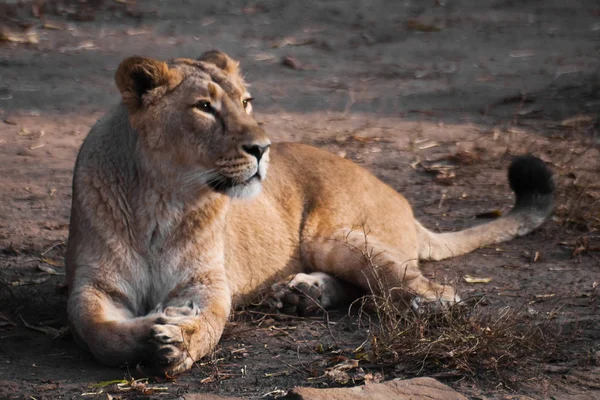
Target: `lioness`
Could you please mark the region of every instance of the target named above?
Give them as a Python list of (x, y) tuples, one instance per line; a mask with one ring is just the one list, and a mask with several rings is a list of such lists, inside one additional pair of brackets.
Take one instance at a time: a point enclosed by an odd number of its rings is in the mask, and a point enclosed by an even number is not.
[[(458, 302), (454, 289), (430, 281), (418, 270), (418, 260), (439, 260), (528, 233), (540, 225), (552, 210), (553, 177), (544, 163), (533, 157), (521, 157), (510, 166), (509, 179), (517, 201), (511, 212), (498, 220), (459, 232), (435, 234), (416, 221), (405, 198), (355, 163), (309, 146), (290, 143), (272, 144), (252, 116), (251, 98), (235, 61), (219, 51), (210, 51), (196, 60), (180, 59), (165, 62), (135, 56), (122, 61), (116, 73), (116, 84), (122, 95), (122, 103), (96, 123), (81, 147), (74, 172), (72, 211), (66, 263), (69, 289), (68, 312), (73, 335), (101, 362), (108, 365), (142, 362), (159, 373), (172, 375), (183, 372), (217, 345), (231, 310), (262, 288), (297, 273), (274, 288), (280, 307), (297, 284), (316, 288), (316, 300), (322, 307), (332, 307), (348, 298), (342, 280), (367, 291), (380, 287), (371, 282), (375, 275), (394, 293), (412, 293), (420, 301)], [(369, 252), (374, 265), (367, 269), (359, 252)]]

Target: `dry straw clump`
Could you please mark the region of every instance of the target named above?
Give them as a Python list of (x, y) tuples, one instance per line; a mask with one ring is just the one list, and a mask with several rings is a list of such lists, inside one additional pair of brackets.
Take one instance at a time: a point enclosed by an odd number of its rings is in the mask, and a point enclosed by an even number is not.
[(382, 269), (373, 263), (372, 252), (362, 252), (366, 264), (372, 271), (373, 295), (365, 297), (353, 304), (353, 309), (358, 305), (361, 323), (368, 333), (368, 338), (356, 352), (373, 364), (385, 367), (394, 367), (395, 371), (406, 376), (425, 375), (443, 377), (471, 377), (481, 379), (488, 377), (508, 382), (514, 381), (514, 374), (533, 374), (540, 363), (559, 359), (562, 346), (566, 339), (561, 333), (560, 326), (553, 321), (560, 307), (548, 304), (546, 311), (532, 312), (525, 302), (522, 307), (484, 307), (481, 299), (470, 299), (449, 307), (434, 303), (415, 309), (414, 302), (399, 301), (397, 296), (390, 293), (378, 272)]
[(542, 315), (530, 316), (524, 310), (507, 307), (501, 309), (485, 310), (477, 305), (454, 306), (448, 309), (420, 313), (405, 309), (400, 310), (383, 298), (371, 297), (377, 318), (368, 317), (370, 361), (386, 366), (395, 366), (397, 371), (410, 375), (438, 374), (452, 376), (476, 376), (483, 377), (491, 373), (504, 380), (506, 372), (525, 369), (537, 362), (542, 362), (557, 358), (560, 351), (560, 336), (556, 326), (552, 324), (552, 312)]

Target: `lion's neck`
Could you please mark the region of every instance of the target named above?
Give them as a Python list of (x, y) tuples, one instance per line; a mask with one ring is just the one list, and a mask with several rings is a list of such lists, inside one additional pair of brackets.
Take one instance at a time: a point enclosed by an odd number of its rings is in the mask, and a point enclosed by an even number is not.
[(214, 192), (198, 179), (186, 172), (179, 171), (175, 168), (168, 168), (169, 160), (152, 160), (143, 156), (143, 152), (137, 152), (141, 156), (136, 160), (135, 177), (132, 182), (131, 199), (137, 235), (143, 247), (148, 248), (164, 248), (173, 242), (174, 238), (178, 238), (183, 241), (186, 237), (201, 235), (202, 231), (208, 231), (213, 232), (221, 227), (229, 207), (229, 198), (225, 196)]

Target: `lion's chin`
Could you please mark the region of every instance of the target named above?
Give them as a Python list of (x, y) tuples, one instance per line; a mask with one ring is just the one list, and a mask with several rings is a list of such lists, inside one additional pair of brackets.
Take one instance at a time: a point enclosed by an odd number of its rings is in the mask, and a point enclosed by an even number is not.
[(228, 188), (223, 192), (230, 197), (235, 198), (246, 199), (250, 199), (256, 197), (260, 192), (262, 188), (262, 184), (261, 179), (257, 176), (255, 176), (250, 179), (242, 184), (239, 184)]
[(234, 178), (219, 176), (207, 182), (208, 186), (212, 188), (215, 192), (223, 194), (233, 198), (242, 198), (246, 199), (254, 197), (260, 193), (262, 186), (262, 182), (267, 171), (260, 172), (258, 171), (252, 176), (244, 181), (240, 181)]

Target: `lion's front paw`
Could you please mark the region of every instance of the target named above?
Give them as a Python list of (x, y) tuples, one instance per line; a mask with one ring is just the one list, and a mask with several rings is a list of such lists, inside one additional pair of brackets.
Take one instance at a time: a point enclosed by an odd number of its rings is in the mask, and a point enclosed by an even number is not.
[(162, 317), (158, 319), (156, 324), (152, 326), (150, 334), (150, 343), (154, 356), (152, 357), (153, 371), (158, 375), (166, 374), (172, 376), (183, 372), (191, 368), (194, 361), (188, 349), (184, 333), (184, 318), (176, 318)]
[(157, 305), (152, 312), (152, 314), (161, 315), (169, 317), (187, 317), (196, 316), (200, 314), (200, 309), (196, 303), (192, 301), (189, 301), (184, 304), (186, 305), (178, 306), (166, 306), (166, 307), (162, 304)]

